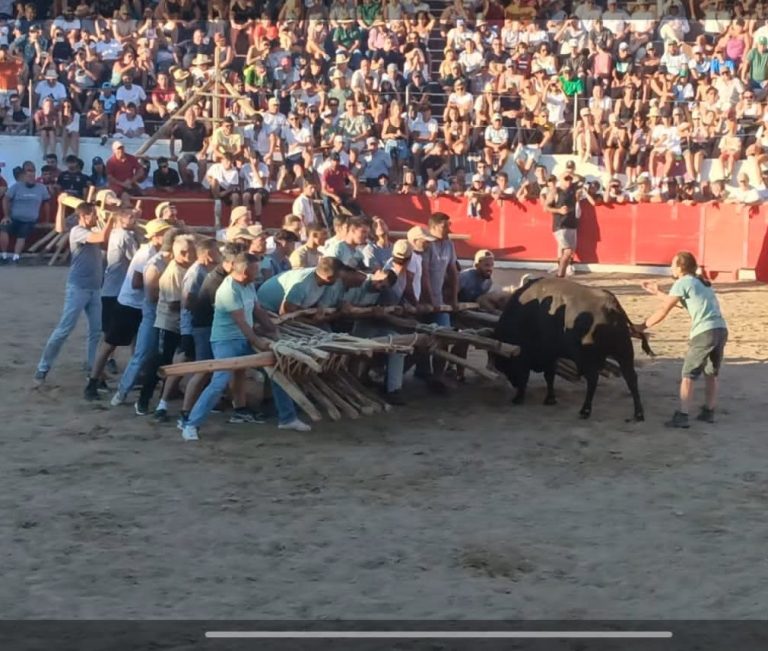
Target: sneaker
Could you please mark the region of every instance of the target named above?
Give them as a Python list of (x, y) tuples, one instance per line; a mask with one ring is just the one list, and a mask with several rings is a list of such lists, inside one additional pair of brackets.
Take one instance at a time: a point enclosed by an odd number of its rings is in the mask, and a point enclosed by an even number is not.
[(197, 427), (189, 425), (185, 425), (182, 430), (181, 436), (184, 441), (199, 441), (199, 432)]
[(97, 400), (101, 399), (97, 387), (97, 382), (94, 380), (89, 380), (87, 385), (84, 391), (84, 398), (90, 401)]
[(114, 358), (110, 358), (106, 364), (106, 369), (109, 374), (114, 375), (118, 374), (118, 368), (116, 362)]
[(705, 406), (702, 406), (700, 411), (696, 418), (699, 421), (710, 423), (714, 423), (715, 419), (714, 415), (715, 413), (714, 409), (710, 409)]
[(110, 401), (110, 405), (113, 407), (117, 407), (125, 403), (126, 396), (118, 391), (113, 395)]
[(186, 425), (190, 413), (182, 411), (178, 417), (176, 425), (178, 430), (182, 431)]
[(137, 416), (146, 416), (148, 413), (148, 405), (143, 404), (139, 401), (134, 402), (134, 410)]
[(673, 428), (682, 428), (686, 429), (690, 427), (688, 418), (688, 414), (679, 411), (675, 411), (672, 418), (669, 421), (665, 422), (665, 426)]
[(97, 385), (97, 391), (101, 393), (108, 393), (112, 390), (108, 385), (105, 380), (101, 380)]
[(262, 424), (266, 422), (262, 414), (253, 412), (251, 410), (244, 408), (235, 409), (229, 418), (227, 423), (234, 424), (253, 423), (258, 424)]
[(34, 380), (35, 384), (40, 385), (42, 385), (45, 381), (47, 376), (47, 372), (38, 370), (35, 374), (34, 376)]
[(312, 430), (311, 426), (309, 424), (305, 423), (298, 418), (295, 419), (287, 423), (282, 423), (278, 425), (279, 429), (287, 430), (291, 430), (301, 432), (307, 432)]
[(166, 423), (169, 419), (168, 415), (167, 410), (163, 409), (156, 409), (153, 415), (154, 420), (159, 423)]

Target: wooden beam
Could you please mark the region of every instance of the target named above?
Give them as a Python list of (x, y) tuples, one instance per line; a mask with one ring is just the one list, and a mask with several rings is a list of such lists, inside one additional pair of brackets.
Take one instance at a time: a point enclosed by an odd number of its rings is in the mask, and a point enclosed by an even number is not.
[(218, 371), (232, 371), (242, 369), (274, 366), (276, 362), (276, 355), (270, 351), (246, 356), (189, 362), (167, 365), (160, 368), (158, 373), (162, 377), (168, 377), (179, 376), (196, 373), (210, 373)]
[(480, 376), (495, 381), (499, 381), (502, 377), (500, 374), (485, 367), (479, 366), (462, 357), (453, 354), (441, 349), (437, 348), (431, 351), (433, 355), (441, 358), (460, 366), (470, 369)]

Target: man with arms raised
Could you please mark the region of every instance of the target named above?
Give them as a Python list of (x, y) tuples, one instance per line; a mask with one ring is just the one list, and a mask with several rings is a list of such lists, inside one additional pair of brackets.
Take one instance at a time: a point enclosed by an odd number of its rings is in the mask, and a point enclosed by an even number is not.
[(113, 224), (113, 218), (109, 216), (102, 231), (94, 230), (97, 224), (96, 208), (93, 204), (83, 203), (75, 210), (79, 221), (70, 232), (69, 237), (72, 260), (67, 280), (64, 306), (60, 321), (48, 340), (37, 367), (35, 382), (43, 383), (62, 346), (75, 327), (82, 311), (86, 313), (88, 320), (88, 364), (90, 369), (94, 363), (101, 330), (101, 304), (100, 293), (103, 265), (102, 248), (108, 242)]

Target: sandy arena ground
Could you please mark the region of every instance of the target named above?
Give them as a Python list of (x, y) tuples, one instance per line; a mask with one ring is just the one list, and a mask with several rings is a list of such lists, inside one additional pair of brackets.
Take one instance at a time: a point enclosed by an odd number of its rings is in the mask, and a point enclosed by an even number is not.
[[(131, 408), (83, 401), (84, 322), (73, 334), (42, 391), (31, 390), (34, 364), (60, 313), (66, 269), (0, 268), (0, 296), (4, 307), (1, 346), (0, 533), (3, 574), (0, 608), (4, 618), (332, 618), (433, 619), (468, 618), (762, 618), (768, 601), (768, 471), (766, 467), (766, 341), (768, 337), (768, 287), (749, 284), (720, 285), (719, 294), (731, 331), (718, 424), (670, 432), (661, 424), (673, 409), (689, 320), (677, 312), (651, 340), (659, 358), (637, 358), (647, 423), (624, 423), (632, 404), (622, 380), (601, 381), (590, 422), (577, 420), (583, 388), (559, 381), (559, 406), (543, 407), (543, 379), (536, 375), (527, 406), (511, 407), (507, 390), (474, 379), (449, 399), (433, 397), (412, 381), (417, 400), (387, 417), (321, 424), (310, 434), (281, 433), (273, 426), (224, 425), (224, 416), (214, 416), (198, 444), (183, 444), (175, 428), (135, 417)], [(638, 280), (591, 275), (579, 279), (615, 289), (634, 320), (649, 315), (659, 300), (642, 293)], [(520, 274), (499, 274), (507, 282)]]

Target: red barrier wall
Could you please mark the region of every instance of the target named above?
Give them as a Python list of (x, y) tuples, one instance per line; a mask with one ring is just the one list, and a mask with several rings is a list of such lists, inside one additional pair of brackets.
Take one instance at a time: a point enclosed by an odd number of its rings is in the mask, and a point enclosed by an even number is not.
[[(755, 269), (759, 280), (768, 281), (768, 206), (747, 208), (729, 204), (705, 204), (694, 206), (675, 204), (653, 204), (593, 207), (584, 202), (580, 221), (577, 257), (580, 262), (622, 265), (667, 265), (678, 250), (691, 250), (707, 270), (714, 273), (733, 274), (739, 269)], [(448, 196), (429, 198), (425, 195), (361, 195), (360, 202), (368, 214), (383, 217), (392, 230), (406, 230), (413, 225), (425, 223), (432, 212), (441, 211), (451, 215), (453, 232), (471, 235), (469, 241), (456, 242), (460, 257), (468, 257), (479, 248), (490, 248), (502, 261), (552, 261), (556, 252), (551, 230), (551, 216), (533, 201), (521, 204), (513, 200), (496, 201), (489, 198), (483, 205), (482, 217), (478, 219), (467, 217), (467, 199)], [(211, 200), (205, 194), (173, 193), (168, 199), (201, 197), (199, 202), (178, 204), (182, 218), (191, 225), (213, 225), (213, 208)], [(293, 196), (276, 192), (265, 208), (262, 221), (266, 227), (277, 227), (285, 214), (289, 213)], [(144, 218), (151, 218), (157, 201), (144, 199)], [(229, 210), (225, 209), (222, 222), (226, 225)]]

